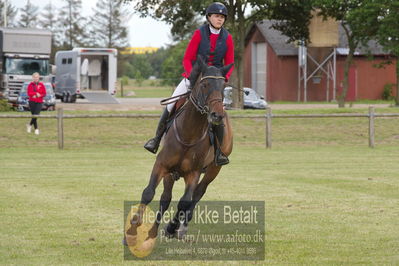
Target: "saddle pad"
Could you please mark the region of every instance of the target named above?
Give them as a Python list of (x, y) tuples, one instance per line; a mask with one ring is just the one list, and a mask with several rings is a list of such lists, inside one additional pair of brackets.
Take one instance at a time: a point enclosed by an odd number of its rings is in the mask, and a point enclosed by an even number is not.
[(176, 116), (176, 114), (178, 114), (181, 107), (185, 104), (188, 99), (188, 97), (186, 96), (181, 98), (175, 103), (174, 107), (171, 112), (167, 122), (167, 128), (165, 132), (165, 134), (166, 134), (173, 123), (174, 120)]
[(176, 103), (174, 109), (174, 113), (177, 113), (178, 111), (184, 104), (187, 100), (189, 98), (185, 97), (183, 97), (179, 99)]

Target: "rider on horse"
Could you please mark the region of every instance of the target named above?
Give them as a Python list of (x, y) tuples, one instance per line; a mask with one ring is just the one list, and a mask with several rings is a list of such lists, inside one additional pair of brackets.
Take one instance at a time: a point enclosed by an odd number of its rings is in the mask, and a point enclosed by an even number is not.
[[(195, 31), (186, 49), (183, 61), (183, 65), (185, 72), (181, 75), (184, 77), (175, 90), (172, 96), (180, 95), (187, 92), (191, 86), (194, 86), (196, 80), (189, 80), (190, 74), (198, 56), (201, 56), (207, 60), (207, 64), (215, 66), (219, 68), (229, 64), (234, 63), (234, 46), (232, 36), (223, 26), (227, 16), (227, 8), (222, 3), (216, 2), (209, 5), (206, 10), (206, 18), (208, 23), (203, 25)], [(174, 106), (174, 103), (169, 103), (162, 114), (156, 132), (156, 136), (145, 144), (144, 148), (153, 153), (157, 152), (161, 139), (166, 130), (168, 117)], [(218, 125), (214, 125), (212, 129), (218, 140), (219, 145), (215, 145), (215, 161), (216, 165), (224, 165), (229, 163), (228, 157), (221, 151), (220, 147), (223, 143), (224, 123)], [(229, 78), (233, 68), (225, 75), (226, 82)]]

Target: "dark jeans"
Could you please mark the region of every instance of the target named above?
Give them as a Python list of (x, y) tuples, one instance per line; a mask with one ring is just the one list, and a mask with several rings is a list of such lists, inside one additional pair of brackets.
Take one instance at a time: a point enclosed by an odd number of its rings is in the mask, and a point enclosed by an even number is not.
[[(39, 115), (42, 107), (42, 103), (38, 103), (33, 101), (29, 101), (29, 107), (32, 115)], [(37, 118), (32, 118), (30, 124), (31, 125), (33, 125), (36, 130), (38, 127), (37, 122)]]

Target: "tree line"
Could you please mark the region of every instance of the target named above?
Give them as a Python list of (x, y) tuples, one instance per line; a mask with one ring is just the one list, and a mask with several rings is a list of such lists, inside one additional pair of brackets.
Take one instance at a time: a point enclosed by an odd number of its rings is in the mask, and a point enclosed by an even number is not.
[[(61, 6), (55, 6), (51, 0), (47, 4), (40, 8), (29, 0), (25, 4), (20, 10), (7, 1), (7, 27), (39, 28), (48, 30), (52, 32), (52, 44), (51, 63), (54, 62), (55, 53), (60, 50), (70, 50), (76, 47), (106, 47), (117, 48), (119, 51), (128, 45), (128, 34), (127, 23), (131, 17), (132, 13), (122, 0), (97, 0), (96, 4), (89, 16), (84, 14), (82, 8), (82, 0), (62, 0)], [(4, 24), (4, 19), (3, 15), (4, 7), (4, 0), (0, 0), (1, 17), (0, 22), (2, 27)], [(126, 62), (119, 61), (119, 67)], [(128, 58), (123, 59), (128, 61)]]
[[(181, 62), (187, 42), (190, 38), (193, 31), (205, 21), (204, 16), (206, 7), (214, 0), (189, 1), (185, 0), (159, 0), (143, 1), (121, 0), (98, 0), (91, 16), (85, 17), (82, 13), (82, 0), (63, 0), (63, 5), (56, 8), (50, 3), (44, 7), (42, 12), (38, 15), (38, 8), (28, 0), (26, 5), (19, 11), (9, 3), (8, 12), (8, 18), (11, 24), (24, 27), (37, 26), (51, 30), (54, 36), (53, 51), (81, 46), (90, 47), (111, 47), (122, 48), (128, 44), (126, 24), (133, 12), (143, 17), (149, 16), (170, 24), (174, 44), (159, 50), (156, 54), (138, 55), (121, 55), (119, 59), (118, 74), (131, 77), (155, 75), (171, 82), (177, 82), (183, 70)], [(348, 74), (356, 48), (363, 46), (371, 39), (375, 40), (389, 52), (398, 59), (399, 53), (399, 1), (385, 0), (223, 0), (229, 14), (226, 23), (226, 27), (232, 34), (235, 44), (235, 72), (232, 77), (233, 81), (238, 87), (242, 87), (243, 66), (243, 53), (247, 29), (254, 23), (264, 19), (275, 19), (274, 27), (289, 37), (289, 41), (302, 41), (306, 43), (310, 42), (308, 26), (312, 17), (312, 11), (319, 10), (318, 16), (331, 17), (342, 23), (349, 46), (349, 54), (346, 60), (344, 70), (343, 94), (339, 96), (340, 105), (343, 105), (348, 87)], [(234, 90), (234, 98), (237, 105), (242, 105), (242, 96)], [(396, 104), (399, 105), (399, 82), (397, 82), (397, 91)], [(399, 81), (399, 63), (397, 59), (397, 78)], [(20, 12), (19, 21), (15, 21), (16, 13)], [(0, 0), (0, 9), (4, 7), (4, 1)]]
[[(7, 0), (7, 23), (9, 27), (36, 28), (40, 28), (49, 30), (53, 33), (51, 62), (53, 62), (55, 53), (60, 50), (69, 50), (75, 47), (109, 47), (118, 49), (120, 51), (129, 45), (127, 24), (133, 13), (132, 11), (133, 7), (121, 0), (98, 0), (90, 16), (84, 16), (82, 8), (82, 0), (63, 0), (62, 5), (57, 8), (51, 1), (40, 9), (38, 6), (27, 0), (25, 5), (19, 9), (15, 7)], [(177, 45), (171, 45), (166, 48), (161, 48), (157, 52), (149, 54), (124, 55), (119, 53), (118, 59), (118, 76), (127, 76), (131, 78), (148, 78), (151, 76), (164, 79), (164, 83), (171, 85), (176, 84), (180, 79), (180, 75), (183, 71), (181, 62), (185, 48), (179, 41)], [(2, 27), (4, 20), (3, 16), (4, 0), (0, 0), (0, 22)]]
[[(50, 30), (53, 34), (53, 46), (55, 50), (62, 49), (70, 49), (81, 46), (88, 47), (111, 47), (120, 48), (128, 45), (128, 33), (126, 24), (130, 18), (132, 12), (124, 6), (122, 0), (97, 0), (96, 6), (93, 9), (91, 15), (87, 16), (83, 13), (82, 6), (82, 0), (62, 0), (61, 6), (55, 6), (51, 1), (40, 9), (29, 0), (27, 0), (25, 5), (19, 9), (15, 7), (7, 0), (7, 21), (8, 27), (39, 28)], [(1, 25), (3, 25), (3, 16), (4, 0), (0, 0), (1, 16)], [(19, 12), (19, 20), (16, 19)]]

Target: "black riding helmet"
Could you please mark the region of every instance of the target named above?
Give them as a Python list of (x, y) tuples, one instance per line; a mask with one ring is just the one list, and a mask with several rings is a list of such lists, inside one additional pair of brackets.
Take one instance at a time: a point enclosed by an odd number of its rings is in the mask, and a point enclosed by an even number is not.
[(221, 14), (225, 16), (227, 18), (228, 13), (225, 5), (219, 2), (214, 2), (207, 7), (206, 12), (206, 17), (207, 17), (212, 14)]

